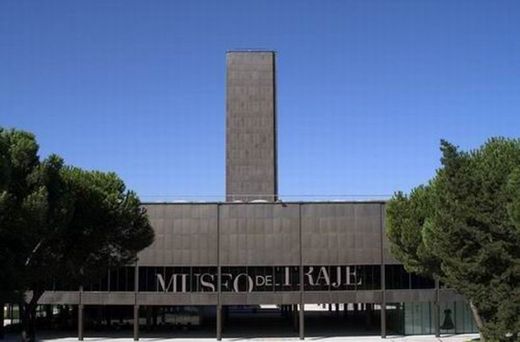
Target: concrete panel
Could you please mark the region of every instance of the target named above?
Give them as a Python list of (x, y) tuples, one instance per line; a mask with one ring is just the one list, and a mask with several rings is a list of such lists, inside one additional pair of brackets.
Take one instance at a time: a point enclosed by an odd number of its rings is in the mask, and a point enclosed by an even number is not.
[(254, 293), (222, 293), (222, 305), (249, 305), (272, 304), (295, 304), (299, 303), (300, 297), (299, 292), (260, 292)]
[(38, 304), (79, 304), (79, 291), (46, 291), (42, 296), (38, 302)]
[(381, 260), (381, 203), (353, 203), (306, 203), (302, 205), (302, 231), (303, 253), (303, 264), (308, 265), (370, 265), (380, 264)]
[(365, 290), (361, 291), (322, 291), (304, 292), (304, 301), (306, 304), (327, 303), (380, 303), (382, 296), (380, 290)]
[(82, 304), (87, 305), (134, 305), (135, 301), (135, 292), (83, 292), (81, 296)]
[(140, 305), (216, 305), (218, 301), (217, 298), (217, 293), (152, 293), (142, 292), (137, 294), (137, 304)]
[(146, 205), (151, 223), (156, 234), (154, 243), (139, 254), (138, 266), (207, 266), (216, 265), (217, 257), (217, 204), (206, 204), (190, 203), (188, 204), (150, 204)]
[(298, 215), (298, 205), (294, 204), (223, 204), (220, 217), (220, 258), (222, 266), (290, 266), (299, 264), (299, 238)]

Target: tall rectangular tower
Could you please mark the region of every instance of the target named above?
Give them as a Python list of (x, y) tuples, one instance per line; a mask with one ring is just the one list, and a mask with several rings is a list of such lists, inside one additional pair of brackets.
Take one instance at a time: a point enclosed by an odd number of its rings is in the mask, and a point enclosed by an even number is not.
[(227, 53), (226, 142), (226, 201), (251, 201), (256, 200), (277, 201), (276, 107), (276, 84), (275, 51), (232, 51)]

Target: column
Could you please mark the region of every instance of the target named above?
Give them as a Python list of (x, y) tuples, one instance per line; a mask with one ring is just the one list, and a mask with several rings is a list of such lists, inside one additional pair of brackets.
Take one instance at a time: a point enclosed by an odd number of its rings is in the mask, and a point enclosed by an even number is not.
[(79, 288), (79, 294), (78, 315), (78, 340), (83, 341), (84, 337), (84, 321), (83, 323), (84, 317), (84, 307), (82, 303), (83, 286), (81, 285)]
[(79, 341), (83, 341), (84, 337), (84, 321), (83, 323), (84, 315), (84, 308), (83, 304), (79, 304), (78, 307), (78, 339)]
[(302, 302), (299, 307), (299, 336), (300, 340), (304, 340), (304, 305)]
[(222, 307), (219, 303), (217, 306), (216, 315), (216, 329), (217, 339), (218, 341), (222, 340)]
[(134, 318), (133, 327), (133, 337), (134, 341), (138, 341), (139, 339), (139, 305), (134, 305), (134, 310), (133, 314)]
[(435, 297), (433, 315), (433, 320), (435, 335), (436, 337), (440, 337), (440, 313), (439, 292), (439, 280), (436, 276), (435, 279)]

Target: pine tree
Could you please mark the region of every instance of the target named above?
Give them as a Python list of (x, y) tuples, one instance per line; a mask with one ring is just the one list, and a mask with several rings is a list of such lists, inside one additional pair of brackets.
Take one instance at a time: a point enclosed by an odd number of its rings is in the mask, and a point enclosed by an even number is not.
[(520, 340), (520, 140), (494, 138), (478, 149), (466, 152), (445, 141), (441, 141), (442, 165), (428, 185), (415, 188), (408, 197), (398, 192), (389, 203), (387, 215), (388, 235), (396, 256), (410, 271), (439, 276), (442, 281), (465, 296), (470, 303), (483, 338), (495, 341)]

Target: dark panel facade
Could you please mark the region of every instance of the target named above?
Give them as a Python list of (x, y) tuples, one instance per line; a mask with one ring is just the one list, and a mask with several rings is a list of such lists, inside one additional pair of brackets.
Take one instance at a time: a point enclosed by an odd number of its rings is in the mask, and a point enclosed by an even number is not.
[(220, 261), (223, 266), (282, 266), (299, 264), (299, 246), (298, 205), (292, 204), (254, 203), (256, 204), (222, 204), (220, 219)]
[(303, 264), (308, 265), (379, 265), (381, 261), (381, 240), (383, 203), (365, 203), (347, 202), (343, 203), (302, 203), (302, 236)]
[[(435, 295), (434, 284), (430, 281), (409, 274), (388, 255), (386, 239), (384, 235), (384, 202), (296, 202), (290, 203), (163, 203), (145, 205), (156, 234), (155, 242), (139, 254), (138, 264), (116, 269), (108, 269), (106, 275), (90, 284), (85, 284), (79, 300), (86, 304), (129, 304), (134, 296), (139, 304), (184, 303), (202, 305), (213, 305), (219, 297), (222, 303), (245, 305), (249, 303), (277, 304), (298, 302), (300, 292), (305, 303), (328, 303), (349, 300), (370, 303), (380, 303), (383, 291), (390, 291), (393, 301), (407, 301), (412, 293), (429, 298)], [(41, 303), (76, 303), (79, 299), (73, 289), (64, 288), (58, 283), (42, 298)], [(217, 287), (220, 276), (221, 288)], [(303, 287), (299, 287), (303, 278)]]
[(190, 205), (178, 204), (155, 204), (146, 206), (150, 221), (155, 230), (155, 240), (151, 246), (142, 251), (139, 255), (139, 266), (210, 266), (216, 264), (217, 256), (217, 206), (213, 204), (196, 204)]
[(275, 52), (258, 52), (240, 51), (227, 53), (227, 86), (226, 109), (226, 201), (247, 201), (257, 200), (276, 201), (277, 195), (276, 128)]

